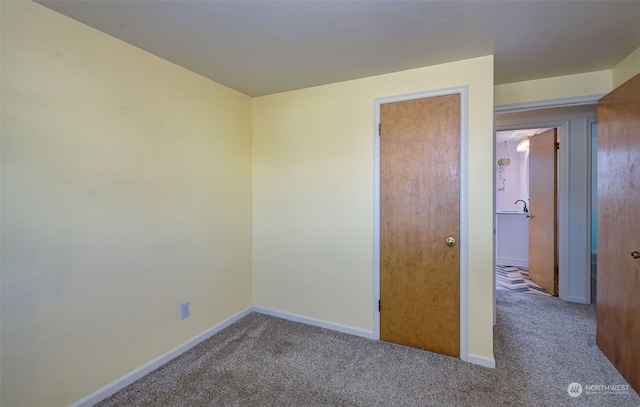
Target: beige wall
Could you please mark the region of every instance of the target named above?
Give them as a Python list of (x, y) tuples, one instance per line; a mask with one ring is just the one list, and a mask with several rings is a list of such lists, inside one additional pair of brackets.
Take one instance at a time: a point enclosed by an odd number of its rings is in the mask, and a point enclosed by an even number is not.
[(494, 90), (495, 106), (499, 106), (548, 100), (574, 98), (583, 96), (604, 95), (636, 75), (640, 73), (640, 48), (638, 48), (615, 66), (611, 69), (586, 73), (533, 80), (506, 84), (496, 85)]
[(638, 48), (619, 63), (612, 69), (612, 78), (613, 82), (612, 87), (616, 88), (622, 84), (636, 75), (640, 73), (640, 48)]
[[(2, 2), (2, 83), (1, 94), (2, 180), (1, 393), (3, 406), (59, 406), (71, 404), (177, 346), (252, 304), (251, 271), (252, 159), (250, 98), (33, 3)], [(191, 301), (191, 318), (181, 321), (179, 317), (180, 302)]]
[(493, 359), (492, 314), (493, 272), (492, 268), (493, 156), (493, 56), (480, 58), (256, 98), (253, 103), (254, 201), (254, 304), (369, 331), (373, 330), (373, 266), (374, 98), (383, 97), (469, 84), (469, 201), (474, 203), (469, 208), (469, 353)]
[(603, 94), (610, 92), (612, 88), (612, 75), (611, 70), (604, 70), (593, 72), (548, 78), (505, 84), (495, 85), (495, 105), (497, 106), (546, 100), (570, 98)]

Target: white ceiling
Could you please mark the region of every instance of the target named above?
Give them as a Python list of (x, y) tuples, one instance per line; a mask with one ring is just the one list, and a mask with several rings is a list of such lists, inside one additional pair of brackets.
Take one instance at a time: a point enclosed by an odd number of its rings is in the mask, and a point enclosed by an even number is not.
[(496, 84), (609, 69), (640, 46), (640, 1), (369, 1), (275, 1), (271, 0), (203, 1), (109, 1), (101, 0), (65, 1), (39, 0), (41, 4), (250, 96), (256, 96), (494, 54)]

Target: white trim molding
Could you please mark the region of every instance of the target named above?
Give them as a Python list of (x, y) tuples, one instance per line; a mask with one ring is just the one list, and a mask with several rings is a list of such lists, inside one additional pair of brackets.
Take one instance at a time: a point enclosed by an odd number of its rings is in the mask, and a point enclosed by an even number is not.
[(90, 407), (107, 398), (151, 372), (155, 370), (185, 352), (229, 326), (253, 311), (253, 307), (249, 307), (230, 317), (209, 329), (183, 343), (171, 350), (147, 363), (78, 401), (72, 404), (70, 407)]
[(468, 354), (468, 139), (469, 135), (468, 124), (468, 86), (461, 86), (429, 91), (379, 98), (374, 99), (374, 209), (374, 243), (373, 294), (372, 303), (374, 319), (373, 324), (373, 339), (380, 340), (380, 316), (378, 308), (380, 297), (380, 143), (378, 132), (380, 121), (380, 106), (383, 104), (432, 97), (455, 94), (460, 94), (460, 212), (460, 358), (464, 361), (486, 365), (478, 362), (480, 358), (471, 358)]
[(568, 273), (569, 269), (569, 215), (569, 185), (570, 180), (569, 171), (570, 132), (570, 121), (566, 120), (558, 129), (558, 134), (560, 146), (557, 168), (558, 172), (557, 177), (557, 211), (558, 233), (557, 239), (558, 257), (558, 294), (561, 299), (568, 301), (569, 283)]
[(578, 96), (569, 98), (551, 99), (545, 100), (499, 105), (494, 107), (494, 111), (496, 114), (505, 113), (511, 113), (545, 108), (564, 107), (588, 105), (596, 104), (599, 99), (606, 94), (594, 94), (590, 95)]
[(373, 332), (357, 328), (335, 323), (291, 313), (259, 306), (255, 306), (251, 309), (255, 312), (280, 318), (295, 322), (332, 330), (369, 339), (373, 339)]
[(468, 357), (468, 362), (489, 368), (495, 369), (496, 365), (495, 359), (473, 354), (469, 354)]

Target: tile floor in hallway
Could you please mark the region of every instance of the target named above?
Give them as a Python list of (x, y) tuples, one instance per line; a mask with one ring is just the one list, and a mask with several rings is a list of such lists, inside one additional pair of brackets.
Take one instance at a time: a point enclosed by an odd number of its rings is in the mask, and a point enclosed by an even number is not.
[(528, 269), (524, 267), (520, 267), (504, 265), (496, 265), (496, 285), (497, 289), (502, 289), (540, 295), (546, 296), (550, 296), (551, 294), (531, 280), (529, 277)]

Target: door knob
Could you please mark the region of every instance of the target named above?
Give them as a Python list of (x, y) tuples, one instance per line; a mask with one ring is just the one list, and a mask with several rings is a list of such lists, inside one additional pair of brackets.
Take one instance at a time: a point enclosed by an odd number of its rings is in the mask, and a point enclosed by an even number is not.
[(456, 243), (456, 242), (455, 238), (451, 237), (448, 237), (446, 240), (446, 244), (451, 247), (455, 245)]
[(632, 251), (631, 254), (632, 258), (635, 259), (640, 259), (640, 252), (636, 251)]

